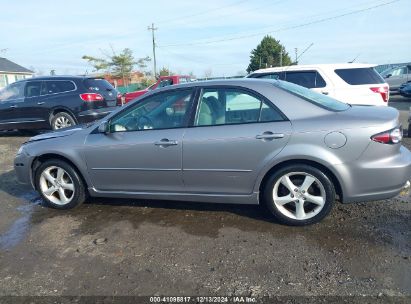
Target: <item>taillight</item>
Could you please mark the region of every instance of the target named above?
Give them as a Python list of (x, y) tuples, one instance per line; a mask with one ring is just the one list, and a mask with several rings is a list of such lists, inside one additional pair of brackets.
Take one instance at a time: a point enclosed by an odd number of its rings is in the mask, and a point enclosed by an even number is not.
[(369, 89), (375, 93), (379, 93), (381, 96), (384, 102), (388, 102), (389, 96), (389, 90), (388, 86), (385, 86), (381, 87), (372, 87)]
[(372, 140), (376, 142), (387, 144), (396, 144), (401, 142), (403, 136), (401, 127), (399, 127), (383, 132), (379, 133), (371, 137)]
[(119, 106), (123, 105), (122, 99), (122, 95), (123, 94), (119, 93), (117, 95), (117, 105)]
[(104, 99), (105, 98), (101, 95), (97, 93), (83, 93), (85, 94), (80, 94), (80, 98), (84, 101), (88, 102), (103, 101)]

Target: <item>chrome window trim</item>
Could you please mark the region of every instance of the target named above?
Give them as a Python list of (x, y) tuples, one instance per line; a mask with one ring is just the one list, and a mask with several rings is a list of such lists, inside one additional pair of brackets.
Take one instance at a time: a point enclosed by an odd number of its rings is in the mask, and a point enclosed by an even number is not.
[[(63, 80), (59, 79), (61, 80), (40, 80), (43, 82), (48, 82), (55, 81), (53, 82), (59, 81), (61, 82), (62, 81), (70, 82), (74, 85), (74, 89), (72, 90), (55, 93), (47, 94), (41, 94), (38, 96), (34, 96), (36, 97), (47, 96), (56, 95), (64, 93), (73, 92), (77, 90), (78, 88), (75, 82), (71, 80)], [(32, 82), (36, 80), (29, 80), (26, 82), (32, 81)]]

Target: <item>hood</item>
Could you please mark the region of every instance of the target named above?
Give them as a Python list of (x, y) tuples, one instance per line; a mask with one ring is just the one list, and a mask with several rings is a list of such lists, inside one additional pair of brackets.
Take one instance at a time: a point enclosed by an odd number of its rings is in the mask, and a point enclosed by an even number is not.
[(55, 138), (64, 137), (69, 136), (87, 127), (89, 125), (84, 124), (82, 125), (78, 125), (67, 128), (61, 130), (44, 133), (33, 137), (29, 139), (26, 143), (38, 141)]

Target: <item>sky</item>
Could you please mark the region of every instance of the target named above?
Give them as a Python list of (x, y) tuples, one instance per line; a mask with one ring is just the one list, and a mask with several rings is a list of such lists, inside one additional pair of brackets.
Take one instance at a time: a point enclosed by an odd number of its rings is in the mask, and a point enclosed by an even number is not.
[[(110, 1), (84, 0), (0, 0), (0, 55), (42, 74), (49, 74), (50, 70), (55, 70), (57, 74), (77, 74), (92, 73), (93, 69), (81, 56), (86, 55), (102, 57), (113, 49), (117, 52), (129, 47), (136, 58), (152, 56), (152, 38), (148, 26), (155, 23), (157, 66), (168, 68), (175, 73), (184, 74), (193, 73), (200, 78), (209, 72), (214, 76), (230, 76), (244, 73), (249, 63), (250, 53), (267, 33), (282, 43), (291, 57), (295, 58), (295, 47), (298, 51), (300, 64), (348, 62), (356, 58), (356, 62), (383, 64), (411, 61), (411, 0), (347, 0), (343, 1), (329, 0), (209, 0), (205, 1), (189, 0), (153, 0), (149, 1), (125, 0)], [(146, 70), (153, 69), (151, 61)], [(301, 55), (304, 50), (313, 43), (311, 47)]]

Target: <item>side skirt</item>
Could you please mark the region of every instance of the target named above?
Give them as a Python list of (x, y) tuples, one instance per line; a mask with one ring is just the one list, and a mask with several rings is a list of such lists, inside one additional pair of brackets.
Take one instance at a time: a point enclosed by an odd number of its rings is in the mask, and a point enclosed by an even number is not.
[(90, 196), (95, 197), (129, 198), (140, 199), (163, 200), (202, 202), (207, 203), (215, 203), (238, 204), (251, 204), (255, 205), (259, 204), (259, 193), (257, 192), (247, 195), (219, 194), (209, 194), (189, 193), (143, 192), (114, 191), (106, 191), (98, 190), (93, 187), (88, 188)]

